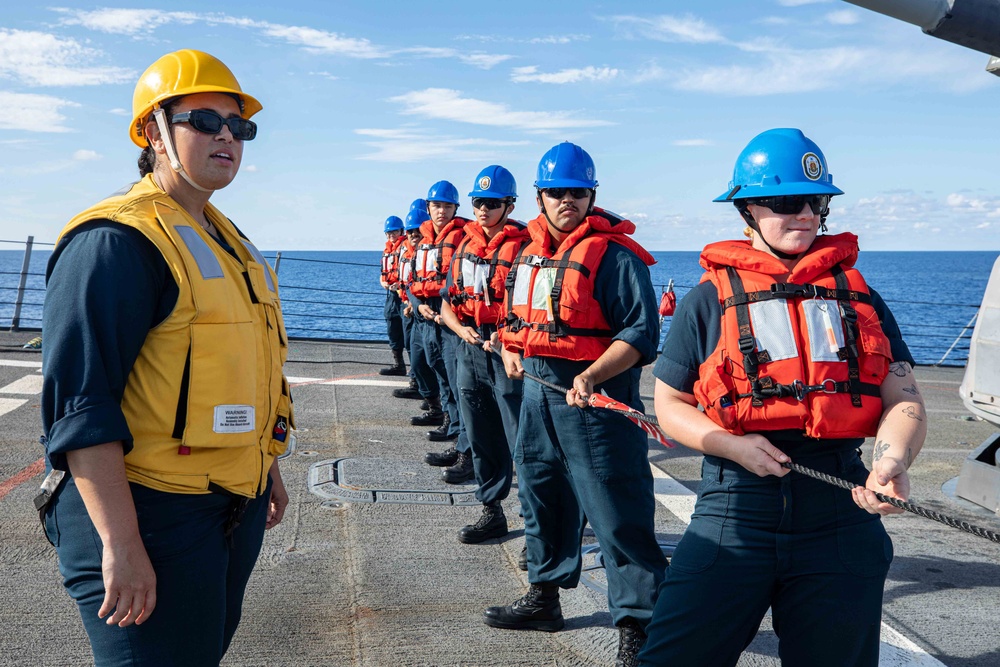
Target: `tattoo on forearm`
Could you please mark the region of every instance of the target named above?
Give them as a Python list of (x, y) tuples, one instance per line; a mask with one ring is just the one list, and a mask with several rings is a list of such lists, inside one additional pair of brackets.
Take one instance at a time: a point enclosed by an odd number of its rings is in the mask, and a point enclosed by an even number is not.
[(908, 362), (892, 362), (889, 366), (889, 371), (897, 377), (904, 377), (910, 373), (910, 367)]
[(873, 457), (872, 459), (873, 463), (881, 459), (890, 446), (889, 443), (881, 440), (877, 440), (873, 452)]
[(919, 393), (918, 392), (916, 385), (914, 384), (907, 388), (903, 388), (902, 391), (915, 396)]
[(915, 419), (919, 421), (923, 421), (923, 417), (919, 413), (919, 412), (914, 406), (908, 406), (902, 410), (903, 414), (912, 419)]

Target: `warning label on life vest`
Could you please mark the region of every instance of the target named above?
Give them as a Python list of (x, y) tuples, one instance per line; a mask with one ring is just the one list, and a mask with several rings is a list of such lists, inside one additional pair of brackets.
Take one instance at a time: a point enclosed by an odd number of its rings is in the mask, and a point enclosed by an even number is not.
[(253, 431), (255, 427), (255, 406), (243, 405), (219, 405), (214, 408), (214, 423), (213, 430), (217, 433), (243, 433)]

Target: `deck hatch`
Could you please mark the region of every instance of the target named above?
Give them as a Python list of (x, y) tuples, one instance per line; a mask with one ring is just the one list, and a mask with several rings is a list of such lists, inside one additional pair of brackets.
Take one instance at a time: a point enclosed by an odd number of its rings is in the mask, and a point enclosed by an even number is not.
[(429, 467), (421, 461), (357, 457), (348, 457), (317, 462), (309, 468), (309, 488), (312, 493), (324, 499), (334, 499), (357, 503), (381, 503), (456, 506), (469, 506), (482, 504), (475, 497), (476, 484), (450, 485), (440, 479), (440, 468)]

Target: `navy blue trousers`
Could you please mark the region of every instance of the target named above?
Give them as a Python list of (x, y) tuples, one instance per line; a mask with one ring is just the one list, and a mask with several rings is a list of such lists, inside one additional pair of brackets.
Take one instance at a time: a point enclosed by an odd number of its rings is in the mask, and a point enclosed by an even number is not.
[[(642, 666), (695, 665), (710, 667), (735, 665), (747, 644), (753, 639), (769, 606), (782, 664), (791, 667), (878, 667), (883, 586), (892, 557), (892, 546), (879, 518), (856, 507), (849, 492), (793, 472), (783, 477), (759, 477), (728, 460), (707, 456), (702, 466), (702, 480), (692, 521), (680, 541), (659, 594), (646, 646), (639, 656)], [(809, 456), (796, 456), (793, 450), (787, 452), (799, 464), (863, 484), (869, 474), (855, 449)]]
[(439, 383), (437, 375), (429, 360), (425, 343), (425, 329), (434, 324), (428, 323), (414, 309), (413, 320), (410, 336), (410, 358), (411, 370), (421, 396), (426, 399), (439, 396), (442, 390)]
[(396, 351), (400, 351), (404, 349), (405, 345), (402, 316), (402, 302), (396, 291), (392, 290), (386, 290), (386, 298), (384, 306), (384, 317), (386, 321), (388, 336), (391, 350)]
[(108, 625), (97, 615), (105, 594), (102, 571), (102, 542), (88, 514), (72, 477), (68, 478), (46, 513), (46, 534), (56, 546), (65, 587), (77, 603), (98, 667), (153, 666), (217, 667), (230, 644), (241, 617), (245, 588), (260, 551), (270, 494), (270, 483), (265, 494), (250, 502), (242, 522), (233, 534), (231, 546), (222, 532), (233, 499), (221, 494), (197, 495), (166, 493), (131, 483), (141, 536), (156, 575), (157, 604), (151, 616), (142, 625), (123, 628)]
[(450, 418), (448, 436), (457, 436), (457, 441), (455, 447), (457, 451), (469, 453), (471, 446), (459, 405), (458, 378), (458, 347), (466, 345), (449, 327), (431, 324), (436, 330), (441, 344), (441, 355), (447, 378), (447, 383), (450, 389), (447, 400), (442, 391), (442, 406), (448, 413)]
[(457, 375), (462, 421), (469, 439), (476, 479), (479, 486), (475, 496), (484, 504), (497, 502), (508, 497), (513, 477), (512, 456), (516, 440), (523, 386), (523, 381), (508, 379), (500, 357), (484, 351), (481, 347), (460, 341), (457, 353)]
[[(651, 618), (657, 589), (668, 565), (656, 541), (654, 522), (655, 502), (646, 434), (622, 416), (606, 410), (577, 408), (566, 404), (565, 396), (526, 378), (514, 456), (519, 478), (519, 499), (527, 506), (524, 512), (529, 582), (571, 588), (578, 584), (582, 565), (580, 548), (586, 517), (598, 538), (606, 567), (609, 609), (615, 624), (630, 616), (644, 628)], [(627, 372), (596, 388), (640, 410), (644, 409), (639, 396), (639, 374)], [(563, 386), (571, 385), (572, 375), (553, 375), (544, 359), (526, 358), (523, 365), (528, 373)], [(580, 373), (590, 364), (578, 364)]]
[(400, 306), (400, 310), (402, 326), (403, 340), (403, 346), (410, 358), (410, 364), (407, 371), (407, 375), (415, 380), (416, 378), (413, 368), (413, 358), (411, 345), (414, 322), (414, 317), (406, 317), (401, 314), (406, 307), (401, 301)]

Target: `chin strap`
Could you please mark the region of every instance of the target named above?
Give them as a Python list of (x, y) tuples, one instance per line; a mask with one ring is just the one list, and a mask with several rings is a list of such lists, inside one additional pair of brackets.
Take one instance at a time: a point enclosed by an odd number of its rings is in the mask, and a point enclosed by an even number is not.
[[(761, 239), (771, 252), (780, 259), (789, 260), (797, 259), (805, 253), (792, 254), (781, 251), (773, 247), (767, 240), (762, 233), (756, 221), (750, 213), (746, 204), (741, 199), (733, 202), (736, 207), (747, 224)], [(821, 223), (822, 230), (825, 231), (825, 224)]]
[(153, 111), (153, 115), (155, 119), (160, 132), (171, 168), (176, 172), (190, 185), (197, 190), (203, 192), (213, 192), (213, 190), (205, 188), (196, 183), (186, 172), (180, 162), (173, 144), (172, 139), (167, 122), (165, 112), (161, 107)]

